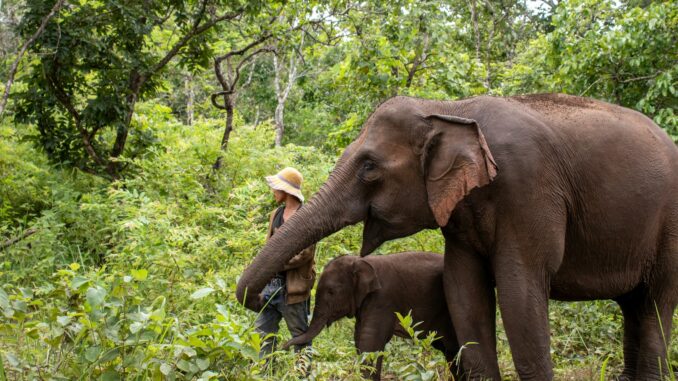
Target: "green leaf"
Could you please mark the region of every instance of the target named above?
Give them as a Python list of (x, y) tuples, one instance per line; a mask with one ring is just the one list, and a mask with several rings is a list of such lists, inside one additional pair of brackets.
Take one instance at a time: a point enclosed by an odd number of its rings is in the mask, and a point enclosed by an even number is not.
[(129, 328), (131, 333), (134, 334), (138, 332), (143, 328), (144, 328), (144, 324), (140, 322), (135, 322), (131, 324)]
[(210, 294), (215, 291), (213, 288), (207, 287), (206, 288), (202, 288), (196, 291), (192, 294), (191, 294), (190, 298), (194, 300), (200, 299)]
[(222, 316), (227, 318), (230, 315), (228, 310), (226, 306), (221, 304), (216, 304), (216, 308), (217, 310)]
[(131, 269), (131, 274), (134, 279), (138, 281), (142, 281), (146, 280), (148, 275), (148, 271), (145, 269), (141, 269), (137, 270), (133, 269), (132, 271)]
[(0, 352), (0, 381), (5, 381), (7, 380), (4, 367), (3, 358), (2, 354)]
[(225, 281), (221, 278), (216, 278), (215, 282), (222, 292), (226, 292), (227, 288), (227, 285)]
[(206, 381), (218, 376), (220, 374), (212, 371), (206, 371), (202, 373), (199, 379), (199, 380)]
[(98, 362), (100, 363), (104, 363), (112, 361), (116, 359), (119, 355), (119, 348), (114, 348), (105, 352), (103, 356), (102, 355)]
[(79, 289), (90, 282), (90, 280), (81, 276), (77, 276), (72, 279), (71, 284), (71, 288), (75, 289)]
[(181, 360), (177, 361), (177, 368), (178, 368), (188, 373), (193, 374), (197, 373), (200, 370), (198, 366), (192, 362), (187, 360)]
[(98, 346), (94, 346), (87, 348), (85, 351), (85, 359), (92, 363), (96, 361), (102, 351), (100, 347)]
[(57, 323), (63, 327), (67, 326), (71, 321), (73, 319), (69, 316), (58, 316), (57, 319)]
[(101, 375), (100, 380), (105, 381), (118, 381), (121, 379), (120, 376), (116, 370), (112, 368), (109, 368)]
[(98, 286), (93, 287), (89, 287), (86, 293), (86, 298), (88, 302), (92, 308), (100, 306), (103, 302), (107, 293), (106, 290)]
[(154, 321), (158, 322), (163, 320), (164, 319), (165, 319), (166, 314), (164, 308), (160, 308), (155, 310), (150, 314), (149, 318)]
[(166, 376), (169, 376), (173, 371), (173, 367), (167, 363), (162, 363), (159, 368), (161, 373)]
[(5, 310), (10, 308), (10, 303), (8, 294), (6, 293), (2, 287), (0, 287), (0, 309), (1, 307), (4, 311)]
[(209, 367), (210, 363), (210, 359), (208, 358), (199, 358), (195, 360), (198, 367), (199, 367), (201, 371), (204, 371)]

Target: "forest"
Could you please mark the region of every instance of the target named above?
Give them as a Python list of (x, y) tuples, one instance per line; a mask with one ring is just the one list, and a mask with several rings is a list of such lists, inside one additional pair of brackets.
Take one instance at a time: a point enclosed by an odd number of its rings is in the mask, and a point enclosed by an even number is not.
[[(362, 359), (354, 350), (353, 319), (344, 319), (325, 329), (314, 341), (310, 374), (302, 374), (294, 351), (277, 351), (269, 367), (258, 355), (263, 338), (252, 330), (256, 315), (237, 302), (234, 289), (242, 272), (264, 245), (270, 213), (277, 207), (264, 177), (291, 165), (304, 173), (303, 192), (308, 200), (327, 179), (343, 149), (358, 135), (365, 120), (379, 104), (396, 95), (451, 100), (483, 95), (504, 96), (537, 93), (561, 93), (589, 97), (631, 108), (645, 114), (678, 143), (678, 1), (674, 0), (251, 0), (0, 0), (0, 355), (0, 380), (293, 380), (305, 377), (320, 380), (360, 380)], [(615, 301), (604, 300), (589, 302), (549, 302), (551, 352), (556, 380), (613, 380), (624, 368), (622, 314)], [(383, 377), (389, 380), (433, 380), (450, 378), (444, 357), (432, 347), (432, 337), (407, 339), (395, 338), (386, 346)], [(315, 246), (317, 274), (332, 258), (360, 252), (362, 227), (359, 223), (322, 240)], [(437, 230), (428, 230), (380, 245), (375, 255), (414, 250), (444, 253), (444, 239)], [(503, 379), (518, 380), (501, 317), (497, 311), (497, 349)], [(668, 366), (678, 370), (678, 313), (674, 313)], [(407, 332), (416, 333), (418, 324), (406, 315), (400, 321)], [(280, 333), (283, 342), (291, 336), (283, 323)]]

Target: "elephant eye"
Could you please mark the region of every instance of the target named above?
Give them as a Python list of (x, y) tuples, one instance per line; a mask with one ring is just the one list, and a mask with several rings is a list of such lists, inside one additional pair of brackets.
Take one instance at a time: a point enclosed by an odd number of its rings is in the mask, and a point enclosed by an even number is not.
[(364, 162), (363, 166), (363, 170), (368, 171), (372, 170), (376, 168), (376, 164), (372, 161), (370, 160), (368, 160)]
[(372, 182), (376, 180), (380, 177), (378, 169), (376, 162), (370, 159), (366, 159), (363, 163), (361, 169), (358, 174), (359, 178), (364, 182), (369, 183), (367, 182)]

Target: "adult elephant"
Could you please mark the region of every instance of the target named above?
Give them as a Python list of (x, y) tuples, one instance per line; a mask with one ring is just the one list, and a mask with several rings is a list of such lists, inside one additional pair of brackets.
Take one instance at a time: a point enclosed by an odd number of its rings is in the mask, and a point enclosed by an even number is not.
[(633, 110), (590, 99), (564, 95), (533, 95), (504, 98), (480, 97), (451, 102), (395, 97), (381, 104), (366, 122), (359, 137), (347, 147), (330, 176), (316, 196), (287, 222), (246, 269), (237, 285), (237, 298), (251, 309), (260, 308), (259, 290), (297, 252), (341, 228), (364, 220), (362, 255), (368, 255), (386, 240), (406, 236), (427, 228), (440, 228), (445, 239), (444, 287), (450, 313), (460, 343), (476, 342), (462, 353), (462, 368), (473, 377), (500, 380), (496, 351), (494, 287), (517, 372), (522, 380), (549, 380), (553, 375), (549, 352), (548, 299), (569, 300), (613, 299), (620, 304), (624, 318), (624, 379), (657, 381), (667, 369), (667, 350), (673, 312), (678, 300), (678, 148), (651, 120)]

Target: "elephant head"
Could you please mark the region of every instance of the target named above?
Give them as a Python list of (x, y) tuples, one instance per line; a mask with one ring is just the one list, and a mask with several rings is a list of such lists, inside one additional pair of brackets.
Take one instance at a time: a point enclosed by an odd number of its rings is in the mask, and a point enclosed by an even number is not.
[(261, 305), (258, 294), (275, 273), (283, 268), (284, 263), (304, 248), (346, 226), (363, 221), (364, 226), (361, 256), (369, 254), (385, 241), (410, 235), (427, 228), (446, 226), (455, 206), (471, 189), (489, 183), (496, 174), (496, 166), (480, 129), (475, 121), (455, 116), (452, 103), (433, 101), (404, 97), (395, 97), (381, 104), (366, 121), (358, 138), (347, 147), (326, 182), (315, 196), (286, 222), (269, 241), (242, 275), (235, 296), (250, 309), (259, 309)]
[(374, 268), (366, 261), (356, 256), (343, 256), (330, 261), (326, 266), (319, 280), (316, 295), (313, 317), (308, 330), (303, 334), (292, 339), (282, 347), (287, 348), (292, 345), (298, 345), (310, 342), (321, 332), (323, 328), (344, 317), (353, 317), (366, 297), (371, 293), (380, 289), (381, 285)]

